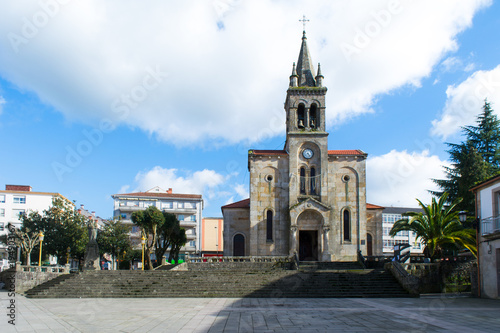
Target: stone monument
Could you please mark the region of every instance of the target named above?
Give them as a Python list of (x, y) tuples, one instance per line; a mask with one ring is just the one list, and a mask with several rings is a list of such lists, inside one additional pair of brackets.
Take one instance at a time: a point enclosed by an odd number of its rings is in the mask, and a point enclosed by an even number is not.
[(89, 234), (89, 241), (86, 247), (83, 270), (100, 270), (99, 259), (100, 261), (99, 249), (96, 238), (97, 238), (97, 226), (96, 221), (90, 219), (87, 225)]

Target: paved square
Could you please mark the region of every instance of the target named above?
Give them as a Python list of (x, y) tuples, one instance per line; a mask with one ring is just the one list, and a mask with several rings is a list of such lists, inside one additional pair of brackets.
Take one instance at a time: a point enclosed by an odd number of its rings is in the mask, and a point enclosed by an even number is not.
[[(336, 299), (318, 299), (208, 298), (77, 299), (28, 299), (19, 295), (14, 298), (9, 298), (7, 292), (1, 291), (0, 296), (2, 315), (0, 321), (0, 332), (301, 332), (443, 332), (500, 332), (500, 301), (496, 300), (440, 296), (420, 298)], [(11, 299), (15, 301), (15, 326), (9, 325), (7, 313)]]

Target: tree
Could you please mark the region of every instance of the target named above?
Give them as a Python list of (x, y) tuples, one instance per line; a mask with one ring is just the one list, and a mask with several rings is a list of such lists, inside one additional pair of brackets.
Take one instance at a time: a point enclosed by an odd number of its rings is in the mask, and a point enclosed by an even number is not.
[(140, 227), (142, 236), (146, 239), (145, 246), (145, 253), (146, 269), (154, 269), (151, 261), (151, 250), (155, 249), (156, 245), (157, 237), (157, 230), (162, 227), (164, 222), (164, 218), (162, 213), (159, 209), (154, 206), (150, 206), (145, 210), (137, 211), (132, 214), (131, 218), (133, 223)]
[[(31, 265), (31, 254), (33, 250), (39, 243), (39, 232), (30, 230), (31, 229), (25, 228), (22, 230), (10, 227), (12, 226), (9, 222), (8, 226), (8, 230), (13, 230), (13, 232), (9, 237), (13, 237), (14, 243), (16, 246), (20, 247), (25, 259), (25, 265)], [(8, 235), (1, 235), (0, 242), (7, 244)], [(34, 215), (40, 215), (36, 212), (30, 212), (34, 219), (36, 216)]]
[(439, 197), (443, 195), (445, 192), (449, 194), (448, 203), (452, 203), (461, 197), (464, 200), (459, 204), (458, 209), (471, 212), (475, 211), (474, 195), (468, 190), (474, 185), (488, 178), (493, 176), (500, 171), (500, 122), (491, 108), (490, 103), (485, 100), (482, 113), (477, 117), (477, 126), (469, 126), (462, 128), (463, 133), (466, 138), (465, 142), (458, 144), (447, 143), (450, 148), (448, 151), (452, 163), (450, 167), (444, 167), (447, 179), (433, 179), (440, 189), (439, 191), (431, 191), (432, 194)]
[(461, 223), (458, 216), (457, 206), (460, 201), (460, 198), (448, 206), (444, 206), (448, 199), (448, 194), (444, 193), (437, 202), (433, 197), (431, 205), (424, 205), (420, 200), (416, 199), (424, 212), (408, 212), (402, 215), (410, 218), (396, 221), (390, 232), (390, 236), (394, 236), (401, 231), (411, 231), (415, 232), (417, 236), (425, 245), (424, 254), (433, 260), (442, 256), (443, 250), (448, 249), (467, 248), (476, 256), (477, 252), (475, 236), (477, 232), (473, 229), (466, 229)]
[(161, 260), (168, 248), (172, 246), (172, 236), (179, 232), (180, 227), (180, 223), (177, 218), (175, 214), (170, 213), (166, 212), (163, 212), (164, 222), (162, 226), (158, 230), (158, 239), (156, 243), (155, 253), (157, 260)]
[[(21, 226), (20, 230), (25, 233), (39, 233), (41, 230), (44, 234), (43, 247), (43, 256), (52, 255), (57, 256), (59, 264), (65, 263), (68, 248), (71, 248), (71, 254), (78, 258), (83, 259), (86, 244), (88, 243), (88, 235), (86, 225), (86, 218), (78, 213), (69, 202), (56, 196), (52, 201), (52, 206), (45, 210), (41, 216), (38, 212), (33, 212), (21, 215)], [(38, 247), (39, 243), (34, 246)]]
[(171, 262), (173, 258), (174, 262), (178, 262), (179, 258), (179, 254), (181, 247), (185, 245), (187, 241), (186, 233), (184, 228), (178, 228), (172, 233), (171, 238), (171, 248), (168, 261)]
[(483, 106), (483, 112), (478, 117), (477, 122), (477, 126), (466, 126), (464, 129), (467, 135), (467, 139), (471, 142), (481, 155), (483, 159), (491, 168), (490, 173), (495, 173), (500, 170), (500, 122), (494, 113), (489, 102), (486, 99)]
[(125, 225), (119, 220), (108, 220), (103, 222), (103, 228), (98, 232), (97, 240), (101, 254), (108, 253), (112, 254), (113, 258), (117, 258), (119, 253), (128, 252), (131, 250), (131, 245), (129, 236), (130, 226)]

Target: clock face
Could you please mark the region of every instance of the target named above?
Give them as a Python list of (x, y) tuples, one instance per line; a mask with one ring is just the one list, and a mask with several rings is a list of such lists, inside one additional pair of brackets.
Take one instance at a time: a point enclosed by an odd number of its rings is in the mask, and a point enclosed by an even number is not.
[(305, 149), (302, 154), (304, 158), (308, 159), (312, 158), (314, 153), (313, 152), (311, 149)]

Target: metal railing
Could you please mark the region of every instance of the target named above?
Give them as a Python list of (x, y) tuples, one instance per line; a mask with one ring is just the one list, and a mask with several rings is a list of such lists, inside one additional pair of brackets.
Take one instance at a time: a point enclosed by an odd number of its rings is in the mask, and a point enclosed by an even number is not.
[(500, 232), (500, 216), (496, 216), (487, 218), (481, 220), (481, 233), (482, 235), (486, 235), (498, 232)]
[(254, 256), (244, 257), (233, 256), (229, 257), (187, 257), (186, 262), (196, 263), (211, 262), (267, 262), (282, 263), (286, 263), (293, 262), (294, 260), (293, 256), (289, 257), (290, 256)]
[(20, 262), (16, 262), (16, 271), (21, 272), (38, 272), (55, 273), (66, 274), (70, 273), (70, 266), (69, 264), (62, 266), (37, 266), (39, 265), (33, 266), (21, 265), (21, 263)]

